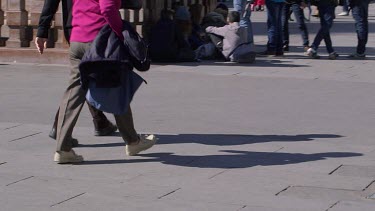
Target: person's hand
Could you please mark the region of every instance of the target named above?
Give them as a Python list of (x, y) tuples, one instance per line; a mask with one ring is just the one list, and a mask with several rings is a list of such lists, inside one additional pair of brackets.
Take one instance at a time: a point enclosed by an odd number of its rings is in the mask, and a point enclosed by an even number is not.
[(46, 38), (44, 38), (36, 37), (35, 42), (35, 44), (37, 48), (39, 53), (42, 54), (43, 54), (44, 49), (47, 48), (47, 43), (48, 39)]

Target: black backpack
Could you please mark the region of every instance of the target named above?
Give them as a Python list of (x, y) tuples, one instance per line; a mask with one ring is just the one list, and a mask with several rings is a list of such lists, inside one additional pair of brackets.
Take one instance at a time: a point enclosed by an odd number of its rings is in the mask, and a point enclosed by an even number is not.
[(130, 56), (130, 59), (133, 65), (138, 71), (142, 71), (142, 72), (146, 71), (150, 69), (150, 63), (151, 63), (149, 55), (149, 51), (148, 49), (149, 47), (145, 40), (141, 37), (130, 23), (126, 21), (123, 21), (123, 29), (122, 33), (124, 37), (124, 43), (127, 48), (128, 48)]

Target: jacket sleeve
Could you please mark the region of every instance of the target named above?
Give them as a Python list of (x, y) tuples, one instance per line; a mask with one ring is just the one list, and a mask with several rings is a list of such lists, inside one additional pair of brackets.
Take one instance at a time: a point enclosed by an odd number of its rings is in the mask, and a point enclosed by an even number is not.
[(99, 2), (101, 13), (114, 32), (118, 35), (122, 41), (124, 38), (122, 34), (122, 20), (120, 15), (119, 10), (121, 4), (121, 0), (99, 0)]
[(209, 33), (211, 33), (224, 37), (228, 30), (227, 27), (229, 25), (227, 25), (223, 27), (216, 27), (210, 26), (206, 28), (206, 32)]
[(37, 37), (46, 38), (48, 38), (48, 30), (50, 29), (52, 20), (58, 8), (60, 1), (61, 0), (45, 0), (41, 15), (40, 16), (37, 33)]

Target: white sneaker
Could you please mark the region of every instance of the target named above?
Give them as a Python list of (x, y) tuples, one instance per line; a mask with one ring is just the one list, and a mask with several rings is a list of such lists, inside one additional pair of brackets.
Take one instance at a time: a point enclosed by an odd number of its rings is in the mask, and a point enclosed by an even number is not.
[(317, 53), (317, 51), (312, 48), (310, 48), (306, 51), (305, 55), (309, 56), (311, 58), (315, 59), (319, 59), (320, 57)]
[(142, 151), (146, 150), (150, 148), (155, 144), (157, 139), (155, 135), (141, 135), (140, 138), (139, 143), (135, 145), (126, 145), (125, 150), (126, 154), (129, 156), (133, 156), (137, 154)]
[(54, 162), (57, 162), (58, 164), (69, 163), (78, 163), (83, 162), (84, 159), (83, 158), (81, 155), (77, 155), (74, 151), (75, 150), (70, 150), (69, 152), (63, 151), (59, 151), (55, 152), (54, 158)]

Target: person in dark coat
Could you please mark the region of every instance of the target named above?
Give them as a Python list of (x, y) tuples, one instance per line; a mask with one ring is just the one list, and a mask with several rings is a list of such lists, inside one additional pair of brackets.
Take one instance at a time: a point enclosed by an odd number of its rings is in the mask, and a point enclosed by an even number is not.
[[(52, 20), (56, 13), (61, 0), (45, 0), (43, 8), (40, 16), (36, 38), (35, 43), (41, 55), (43, 53), (47, 43), (48, 39), (49, 30), (51, 26)], [(93, 122), (95, 127), (95, 135), (100, 136), (110, 135), (117, 130), (117, 127), (110, 122), (106, 117), (102, 111), (96, 109), (89, 104), (87, 104), (90, 112), (93, 118)], [(72, 28), (72, 23), (71, 25), (72, 17), (71, 13), (72, 11), (72, 0), (62, 0), (63, 23), (64, 35), (67, 42), (69, 42)], [(52, 129), (49, 135), (51, 138), (56, 139), (56, 130), (58, 118), (59, 110), (58, 108), (55, 118)], [(79, 142), (75, 139), (73, 139), (74, 144), (72, 145), (77, 146)]]

